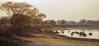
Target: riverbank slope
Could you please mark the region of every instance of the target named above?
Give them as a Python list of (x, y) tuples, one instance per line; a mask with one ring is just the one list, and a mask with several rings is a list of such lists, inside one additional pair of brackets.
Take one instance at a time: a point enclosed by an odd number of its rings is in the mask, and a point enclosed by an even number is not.
[(32, 46), (36, 45), (34, 46), (98, 46), (99, 44), (99, 42), (85, 41), (72, 39), (64, 37), (56, 36), (57, 35), (45, 34), (35, 34), (36, 37), (26, 38), (24, 38), (20, 37), (25, 40), (31, 41), (35, 44)]

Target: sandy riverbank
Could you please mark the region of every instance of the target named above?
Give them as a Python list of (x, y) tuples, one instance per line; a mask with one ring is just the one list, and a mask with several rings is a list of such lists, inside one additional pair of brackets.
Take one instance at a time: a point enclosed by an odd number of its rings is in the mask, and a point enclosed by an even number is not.
[[(80, 39), (68, 38), (69, 37), (60, 36), (48, 34), (35, 34), (36, 37), (26, 38), (21, 38), (29, 41), (31, 41), (36, 44), (33, 45), (38, 46), (95, 46), (99, 45), (99, 42), (92, 40), (82, 39), (84, 40)], [(94, 41), (94, 42), (93, 43), (93, 41)]]

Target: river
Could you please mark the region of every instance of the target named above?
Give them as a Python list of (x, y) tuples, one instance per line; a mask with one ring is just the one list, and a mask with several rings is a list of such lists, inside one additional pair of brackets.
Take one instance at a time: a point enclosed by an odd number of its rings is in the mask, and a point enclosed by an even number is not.
[[(58, 30), (58, 32), (60, 32), (59, 35), (69, 36), (68, 37), (74, 37), (74, 38), (90, 38), (90, 39), (99, 39), (99, 29), (69, 29), (69, 30), (64, 30), (64, 31), (63, 30)], [(80, 32), (83, 32), (85, 35), (81, 35)], [(63, 31), (64, 33), (61, 33), (61, 31)], [(78, 33), (75, 33), (75, 32), (78, 32)], [(91, 33), (91, 34), (90, 34)], [(86, 35), (86, 36), (85, 36)]]

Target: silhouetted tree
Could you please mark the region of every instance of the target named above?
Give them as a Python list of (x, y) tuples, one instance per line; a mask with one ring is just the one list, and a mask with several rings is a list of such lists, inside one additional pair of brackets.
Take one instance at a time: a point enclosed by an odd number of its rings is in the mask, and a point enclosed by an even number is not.
[(83, 26), (84, 23), (86, 23), (86, 19), (81, 19), (80, 22)]
[(1, 4), (0, 8), (1, 6), (1, 10), (5, 11), (7, 14), (8, 16), (9, 14), (10, 23), (11, 21), (12, 26), (14, 26), (18, 23), (20, 23), (18, 21), (20, 17), (21, 16), (27, 12), (27, 8), (28, 9), (33, 6), (31, 6), (31, 5), (24, 2), (20, 3), (12, 2), (8, 2)]
[[(12, 25), (12, 26), (15, 26), (18, 25), (18, 24), (20, 25), (20, 24), (24, 24), (26, 20), (27, 19), (27, 21), (33, 20), (35, 22), (37, 19), (42, 19), (45, 18), (46, 15), (45, 14), (41, 14), (37, 8), (34, 7), (32, 5), (26, 3), (26, 2), (17, 3), (17, 2), (7, 2), (0, 5), (0, 9), (4, 11), (7, 13), (7, 15), (9, 15), (9, 18)], [(27, 19), (27, 17), (30, 17), (30, 18)], [(31, 18), (31, 17), (33, 17)], [(21, 23), (19, 24), (19, 23)], [(34, 20), (35, 20), (35, 21)]]
[(58, 24), (62, 24), (62, 25), (66, 24), (66, 20), (58, 20), (57, 22)]
[(43, 23), (45, 24), (56, 25), (56, 21), (54, 20), (45, 20)]
[[(22, 26), (26, 24), (31, 22), (32, 18), (31, 16), (19, 14), (19, 15), (16, 14), (16, 15), (11, 16), (11, 20), (14, 21), (13, 25), (16, 26), (14, 25), (18, 25)], [(16, 16), (21, 16), (19, 17), (15, 18), (17, 17)]]
[(46, 15), (42, 13), (40, 13), (36, 15), (35, 18), (32, 19), (34, 24), (42, 24), (44, 22), (42, 21), (45, 17), (46, 19)]
[(50, 20), (50, 24), (52, 25), (56, 25), (56, 21), (54, 20)]
[(86, 23), (88, 24), (95, 25), (99, 25), (99, 20), (87, 20)]

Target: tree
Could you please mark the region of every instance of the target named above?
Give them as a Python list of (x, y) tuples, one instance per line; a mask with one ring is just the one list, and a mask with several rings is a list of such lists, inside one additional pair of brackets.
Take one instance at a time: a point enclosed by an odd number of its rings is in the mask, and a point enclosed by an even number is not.
[(62, 25), (66, 24), (66, 20), (58, 20), (58, 22), (57, 20), (58, 24), (64, 24)]
[(52, 25), (56, 25), (56, 21), (54, 20), (50, 20), (50, 24)]
[(20, 3), (12, 2), (7, 2), (2, 4), (1, 3), (0, 9), (6, 12), (7, 14), (8, 16), (9, 14), (10, 23), (11, 21), (12, 26), (16, 26), (17, 23), (20, 23), (18, 21), (21, 16), (23, 16), (23, 13), (24, 15), (27, 11), (27, 9), (28, 9), (33, 6), (31, 6), (31, 5), (24, 2)]
[[(15, 23), (12, 24), (17, 25), (23, 26), (23, 25), (31, 22), (32, 18), (31, 16), (19, 14), (20, 15), (15, 14), (17, 15), (14, 15), (14, 18), (12, 15), (11, 20), (15, 22)], [(15, 18), (17, 17), (15, 16), (21, 16), (19, 17)]]
[(42, 24), (43, 22), (42, 21), (45, 17), (46, 19), (46, 15), (42, 13), (40, 13), (36, 15), (34, 19), (33, 17), (33, 23), (36, 24)]
[(30, 12), (28, 12), (32, 17), (32, 19), (34, 24), (38, 24), (42, 23), (42, 21), (45, 17), (46, 19), (46, 15), (42, 13), (41, 14), (37, 8), (35, 8), (28, 11)]
[(80, 22), (83, 26), (84, 23), (85, 25), (86, 19), (81, 19)]
[[(15, 26), (18, 25), (18, 24), (20, 25), (21, 24), (21, 25), (25, 23), (26, 19), (27, 19), (27, 21), (34, 20), (37, 18), (43, 19), (46, 16), (44, 14), (39, 14), (40, 13), (38, 9), (29, 4), (28, 4), (25, 2), (18, 3), (18, 2), (7, 2), (0, 5), (0, 9), (4, 11), (7, 13), (7, 15), (9, 15), (9, 18), (12, 25), (12, 26)], [(27, 19), (27, 17), (30, 17), (30, 18)], [(31, 18), (31, 17), (33, 17)], [(19, 23), (21, 23), (19, 24)], [(34, 21), (35, 22), (35, 21)]]
[(45, 20), (43, 23), (45, 24), (56, 25), (56, 21), (54, 20)]

